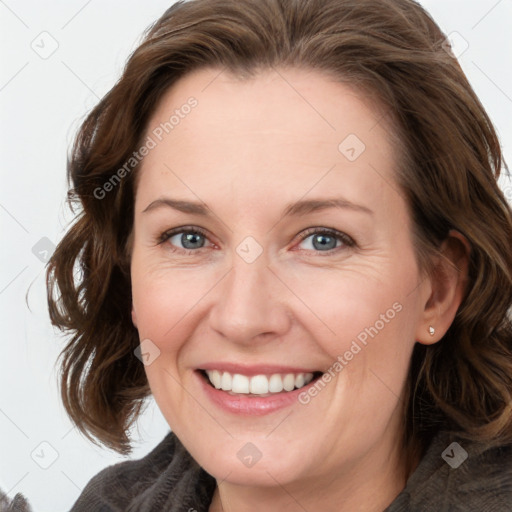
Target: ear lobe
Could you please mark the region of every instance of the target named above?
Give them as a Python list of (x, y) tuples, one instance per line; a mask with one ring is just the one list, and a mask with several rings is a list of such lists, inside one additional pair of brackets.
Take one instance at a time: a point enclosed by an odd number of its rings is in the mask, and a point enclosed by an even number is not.
[(445, 335), (453, 321), (460, 305), (465, 295), (471, 247), (465, 236), (455, 230), (451, 230), (440, 248), (441, 255), (438, 260), (431, 279), (431, 292), (425, 305), (422, 321), (419, 325), (416, 334), (416, 340), (420, 343), (429, 345), (437, 342)]

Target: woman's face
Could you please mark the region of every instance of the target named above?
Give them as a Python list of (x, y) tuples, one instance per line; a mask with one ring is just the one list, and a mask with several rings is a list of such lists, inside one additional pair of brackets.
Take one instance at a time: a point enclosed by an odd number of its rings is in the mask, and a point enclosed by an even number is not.
[(332, 481), (334, 476), (363, 471), (366, 479), (399, 460), (399, 431), (403, 404), (402, 395), (413, 345), (426, 328), (422, 316), (430, 285), (420, 279), (411, 238), (411, 220), (393, 174), (397, 164), (382, 113), (346, 85), (333, 82), (320, 73), (291, 69), (264, 72), (245, 82), (217, 69), (202, 69), (184, 77), (167, 92), (150, 121), (136, 196), (132, 265), (133, 319), (139, 331), (151, 391), (167, 422), (197, 461), (217, 479), (247, 485), (287, 485), (305, 480)]

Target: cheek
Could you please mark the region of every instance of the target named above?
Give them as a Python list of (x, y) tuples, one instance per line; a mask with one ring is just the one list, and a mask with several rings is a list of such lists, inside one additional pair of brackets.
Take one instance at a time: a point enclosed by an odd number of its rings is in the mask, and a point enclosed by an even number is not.
[[(135, 254), (132, 263), (132, 300), (141, 339), (147, 338), (154, 339), (157, 344), (161, 342), (163, 336), (168, 335), (174, 330), (184, 316), (189, 313), (207, 292), (209, 282), (204, 272), (190, 272), (182, 268), (170, 268), (166, 265), (145, 265)], [(169, 336), (170, 340), (175, 336)]]
[(187, 402), (187, 397), (183, 387), (187, 387), (186, 367), (182, 362), (182, 353), (190, 337), (200, 301), (208, 289), (204, 280), (188, 278), (189, 273), (181, 269), (166, 269), (140, 265), (135, 256), (132, 265), (132, 300), (138, 326), (139, 337), (142, 343), (148, 343), (149, 351), (154, 354), (151, 364), (145, 365), (145, 371), (152, 394), (172, 428), (179, 428), (182, 417), (189, 417), (183, 412)]
[(414, 321), (417, 307), (415, 293), (410, 293), (417, 278), (415, 261), (411, 258), (394, 259), (390, 257), (385, 261), (381, 260), (372, 265), (348, 264), (343, 268), (320, 270), (316, 268), (302, 269), (300, 274), (285, 279), (299, 301), (291, 298), (289, 304), (295, 308), (295, 316), (310, 333), (311, 337), (321, 344), (324, 351), (334, 359), (352, 347), (352, 342), (357, 341), (361, 347), (367, 347), (372, 340), (388, 340), (378, 346), (382, 349), (392, 352), (401, 344), (407, 343), (414, 334)]

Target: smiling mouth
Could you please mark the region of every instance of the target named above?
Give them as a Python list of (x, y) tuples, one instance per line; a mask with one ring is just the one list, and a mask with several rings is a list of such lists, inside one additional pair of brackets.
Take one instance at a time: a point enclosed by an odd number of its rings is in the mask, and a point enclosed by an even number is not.
[(198, 370), (211, 387), (224, 391), (232, 395), (243, 395), (264, 397), (283, 392), (290, 392), (303, 387), (317, 379), (323, 374), (320, 371), (311, 373), (276, 373), (269, 375), (262, 374), (258, 375), (248, 376), (242, 374), (216, 370)]

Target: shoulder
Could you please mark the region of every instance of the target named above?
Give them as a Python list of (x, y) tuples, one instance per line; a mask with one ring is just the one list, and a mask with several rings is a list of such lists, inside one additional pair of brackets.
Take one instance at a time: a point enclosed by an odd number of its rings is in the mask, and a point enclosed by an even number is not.
[(460, 439), (446, 432), (441, 432), (433, 439), (418, 467), (410, 477), (405, 488), (385, 512), (413, 511), (418, 512), (435, 510), (439, 512), (471, 512), (475, 511), (498, 512), (512, 511), (512, 444), (504, 444), (491, 446)]
[(147, 455), (141, 459), (122, 462), (106, 468), (93, 477), (87, 485), (72, 508), (70, 512), (112, 512), (132, 510), (173, 510), (171, 506), (172, 500), (183, 510), (183, 505), (194, 499), (194, 492), (205, 502), (211, 497), (216, 481), (202, 469), (186, 450), (175, 435), (171, 432)]

